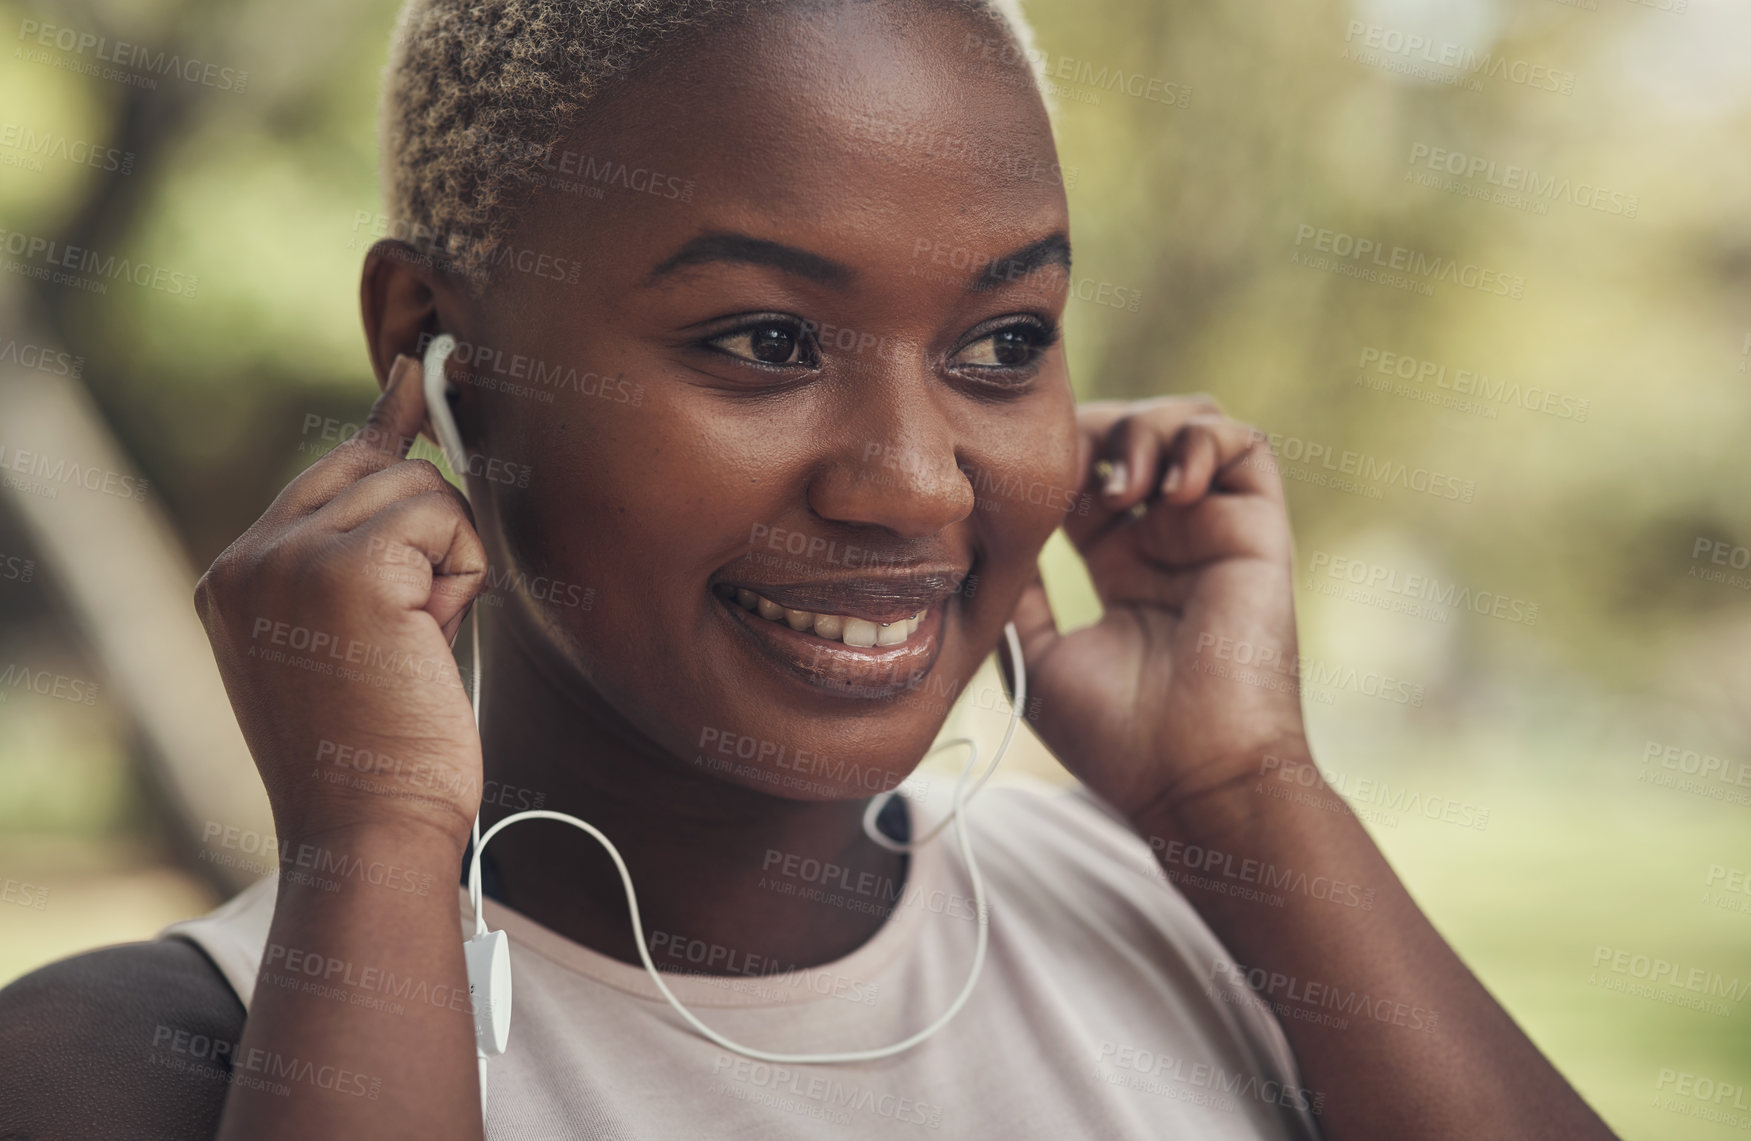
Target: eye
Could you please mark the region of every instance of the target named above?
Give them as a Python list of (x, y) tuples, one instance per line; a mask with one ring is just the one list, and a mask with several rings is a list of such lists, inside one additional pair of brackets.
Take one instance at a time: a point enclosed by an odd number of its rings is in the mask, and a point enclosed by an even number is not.
[(793, 366), (814, 366), (818, 361), (809, 338), (801, 322), (788, 318), (761, 318), (710, 338), (704, 343), (721, 352), (757, 364), (774, 367)]
[(1057, 327), (1034, 319), (1009, 324), (982, 334), (958, 350), (948, 361), (950, 367), (1003, 372), (1027, 369), (1035, 364), (1044, 351), (1058, 341)]

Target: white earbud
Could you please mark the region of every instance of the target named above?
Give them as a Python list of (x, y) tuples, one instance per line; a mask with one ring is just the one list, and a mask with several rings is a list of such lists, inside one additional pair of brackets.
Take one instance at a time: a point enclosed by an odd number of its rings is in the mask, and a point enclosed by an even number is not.
[(434, 337), (427, 347), (423, 360), (423, 389), (428, 414), (439, 437), (438, 442), (452, 471), (465, 481), (467, 473), (467, 458), (447, 397), (448, 386), (444, 366), (456, 343), (451, 334), (443, 333)]
[[(956, 738), (937, 745), (927, 757), (948, 748), (966, 746), (970, 753), (957, 781), (951, 813), (923, 836), (902, 844), (882, 835), (875, 820), (898, 788), (872, 798), (862, 822), (869, 839), (890, 851), (911, 851), (924, 846), (952, 822), (972, 885), (977, 917), (977, 934), (971, 970), (959, 994), (933, 1022), (908, 1037), (884, 1047), (824, 1054), (787, 1054), (761, 1050), (736, 1043), (705, 1025), (672, 994), (650, 957), (631, 877), (618, 850), (600, 830), (573, 815), (546, 810), (524, 811), (504, 817), (482, 835), (478, 815), (475, 822), (468, 885), (477, 933), (464, 943), (470, 989), (474, 1007), (483, 1107), (485, 1102), (487, 1059), (506, 1051), (511, 1013), (511, 977), (508, 942), (503, 931), (488, 931), (483, 914), (481, 859), (485, 845), (505, 827), (525, 820), (548, 819), (566, 822), (592, 836), (606, 849), (621, 876), (640, 958), (655, 986), (679, 1015), (701, 1035), (723, 1048), (748, 1057), (774, 1063), (833, 1063), (872, 1060), (895, 1055), (921, 1042), (943, 1027), (967, 1002), (981, 972), (988, 943), (988, 906), (964, 821), (964, 807), (992, 775), (1013, 739), (1026, 698), (1026, 674), (1017, 633), (1012, 623), (1005, 626), (1006, 645), (1016, 682), (1009, 722), (994, 757), (970, 789), (967, 783), (979, 759), (979, 747), (971, 738)], [(444, 364), (457, 343), (450, 334), (435, 336), (425, 350), (423, 383), (428, 412), (451, 470), (465, 477), (468, 461), (447, 400)], [(477, 727), (480, 721), (480, 668), (479, 609), (470, 614), (473, 662), (471, 694)]]

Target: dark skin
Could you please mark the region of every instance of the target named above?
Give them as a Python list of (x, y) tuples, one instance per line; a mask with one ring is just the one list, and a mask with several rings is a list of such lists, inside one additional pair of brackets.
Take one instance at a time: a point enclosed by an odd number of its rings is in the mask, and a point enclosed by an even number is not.
[[(1041, 109), (985, 87), (893, 86), (887, 77), (929, 67), (918, 48), (881, 31), (891, 12), (856, 29), (864, 78), (833, 68), (834, 82), (795, 84), (845, 28), (801, 19), (790, 36), (731, 35), (666, 55), (638, 81), (612, 90), (562, 150), (589, 156), (637, 156), (637, 165), (682, 174), (698, 186), (692, 204), (622, 190), (596, 202), (547, 191), (510, 243), (587, 267), (574, 287), (514, 273), (486, 307), (380, 251), (367, 264), (364, 306), (381, 375), (428, 330), (643, 384), (640, 405), (562, 394), (555, 406), (459, 383), (456, 418), (470, 448), (535, 467), (528, 488), (478, 478), (470, 495), (492, 566), (596, 588), (592, 609), (545, 606), (526, 597), (485, 613), (485, 750), (494, 778), (590, 819), (622, 847), (652, 930), (684, 934), (792, 964), (825, 963), (864, 943), (883, 917), (812, 905), (759, 887), (766, 852), (777, 849), (900, 880), (904, 859), (864, 838), (859, 822), (870, 788), (893, 788), (916, 764), (941, 725), (941, 710), (907, 692), (847, 698), (776, 669), (711, 590), (719, 580), (772, 588), (801, 580), (834, 592), (818, 608), (849, 611), (883, 589), (918, 592), (915, 611), (942, 586), (976, 575), (977, 588), (945, 596), (930, 681), (955, 692), (998, 640), (1039, 549), (1064, 512), (1022, 501), (975, 511), (973, 479), (1011, 479), (1069, 490), (1079, 484), (1072, 396), (1061, 349), (1040, 347), (1065, 304), (1068, 217), (1061, 184), (939, 163), (936, 170), (899, 168), (863, 144), (854, 123), (880, 97), (894, 119), (1052, 159), (1052, 140)], [(620, 882), (598, 846), (566, 827), (522, 825), (492, 842), (510, 904), (580, 942), (637, 963)], [(726, 739), (758, 739), (789, 751), (857, 762), (865, 783), (816, 778), (802, 790), (775, 783), (791, 773), (772, 754), (711, 771), (695, 761)], [(918, 239), (948, 240), (1016, 269), (1014, 280), (978, 291), (970, 268), (932, 282), (908, 273)], [(862, 354), (798, 341), (785, 366), (749, 362), (754, 336), (778, 339), (802, 321), (882, 338)], [(763, 566), (751, 535), (802, 534), (860, 556), (801, 558), (801, 572)], [(805, 253), (802, 257), (721, 243), (692, 264), (657, 272), (703, 234), (742, 234)], [(1023, 365), (983, 366), (1001, 337)], [(483, 825), (509, 810), (489, 803)]]
[[(1212, 636), (1294, 654), (1290, 543), (1280, 480), (1250, 431), (1200, 397), (1075, 407), (1053, 327), (1065, 302), (1067, 213), (1044, 109), (1025, 87), (967, 75), (958, 45), (985, 24), (918, 4), (763, 8), (669, 45), (597, 98), (588, 124), (561, 149), (694, 181), (692, 201), (615, 188), (599, 200), (542, 190), (509, 243), (580, 268), (576, 283), (504, 271), (485, 295), (390, 243), (371, 251), (362, 286), (368, 344), (384, 391), (363, 434), (301, 475), (205, 577), (197, 601), (276, 814), (278, 836), (432, 875), (432, 895), (281, 886), (270, 940), (455, 985), (464, 977), (449, 892), (476, 808), (488, 824), (535, 794), (598, 825), (621, 847), (637, 885), (646, 926), (798, 966), (832, 961), (865, 942), (882, 919), (760, 890), (759, 868), (772, 848), (900, 880), (904, 862), (861, 835), (867, 797), (910, 773), (940, 726), (945, 705), (1014, 620), (1022, 637), (1043, 739), (1157, 849), (1169, 874), (1186, 871), (1177, 843), (1365, 885), (1376, 903), (1366, 912), (1296, 895), (1278, 909), (1187, 886), (1186, 894), (1239, 962), (1439, 1009), (1442, 1034), (1284, 1022), (1329, 1137), (1610, 1137), (1427, 923), (1353, 817), (1255, 794), (1263, 759), (1290, 771), (1311, 762), (1296, 694), (1193, 668)], [(242, 1045), (332, 1059), (383, 1081), (376, 1101), (304, 1087), (283, 1098), (165, 1074), (225, 1137), (480, 1137), (467, 1019), (433, 1009), (398, 1019), (258, 988)], [(529, 824), (493, 841), (506, 903), (584, 945), (635, 962), (618, 879), (592, 842), (559, 826)], [(453, 361), (454, 408), (473, 472), (467, 504), (427, 464), (402, 458), (427, 419), (411, 357), (436, 334), (639, 386), (640, 401), (561, 389), (552, 404), (487, 385)], [(482, 737), (452, 669), (390, 671), (377, 686), (255, 655), (279, 623), (443, 663), (472, 601), (506, 579), (593, 588), (590, 608), (515, 587), (485, 613)], [(804, 608), (886, 622), (922, 608), (926, 621), (886, 656), (787, 642), (719, 592), (739, 584)], [(1095, 627), (1059, 635), (1033, 568), (1041, 543), (1061, 523), (1086, 557), (1107, 612)], [(0, 1115), (0, 1130), (79, 1137), (67, 1092), (78, 1066), (40, 1061), (48, 1030), (0, 1038), (0, 1058), (54, 1094)], [(99, 975), (206, 977), (196, 962), (161, 958), (131, 967), (62, 964), (0, 996), (0, 1012), (34, 1011), (38, 1027)], [(238, 1023), (222, 986), (134, 1015), (90, 1056), (137, 1055), (145, 1020), (202, 1016), (218, 1029)], [(386, 780), (421, 790), (419, 799), (310, 778), (325, 741), (395, 759)], [(139, 1097), (109, 1105), (127, 1137), (177, 1131)], [(759, 541), (781, 531), (840, 554), (774, 564)], [(697, 761), (727, 736), (786, 748), (715, 767)], [(798, 751), (864, 766), (793, 785)], [(936, 244), (968, 252), (964, 263), (910, 273)], [(971, 161), (945, 137), (1042, 165)], [(871, 144), (868, 117), (915, 133)], [(1058, 488), (1058, 498), (978, 489)]]

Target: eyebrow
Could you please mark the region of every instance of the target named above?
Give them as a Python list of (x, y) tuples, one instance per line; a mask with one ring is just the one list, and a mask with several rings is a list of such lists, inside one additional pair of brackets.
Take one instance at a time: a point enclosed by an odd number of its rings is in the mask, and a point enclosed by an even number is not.
[(769, 267), (827, 285), (844, 286), (855, 280), (856, 272), (848, 266), (802, 249), (736, 232), (710, 232), (691, 239), (649, 273), (646, 284), (654, 284), (667, 275), (686, 266), (710, 263), (748, 264)]
[(1071, 265), (1071, 249), (1067, 235), (1060, 230), (992, 262), (967, 285), (967, 292), (981, 292), (997, 288), (1007, 282), (1018, 280), (1048, 265), (1057, 265), (1069, 272)]

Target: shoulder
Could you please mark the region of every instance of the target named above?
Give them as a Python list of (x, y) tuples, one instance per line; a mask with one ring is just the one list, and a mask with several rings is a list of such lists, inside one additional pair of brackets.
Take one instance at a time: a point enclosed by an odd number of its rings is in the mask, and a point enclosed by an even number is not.
[(236, 1042), (242, 1034), (245, 1011), (228, 983), (197, 946), (179, 939), (108, 947), (52, 963), (0, 989), (0, 1138), (58, 1139), (147, 1138), (203, 1138), (215, 1135), (228, 1088), (225, 1068), (206, 1061), (193, 1046), (198, 1040)]

